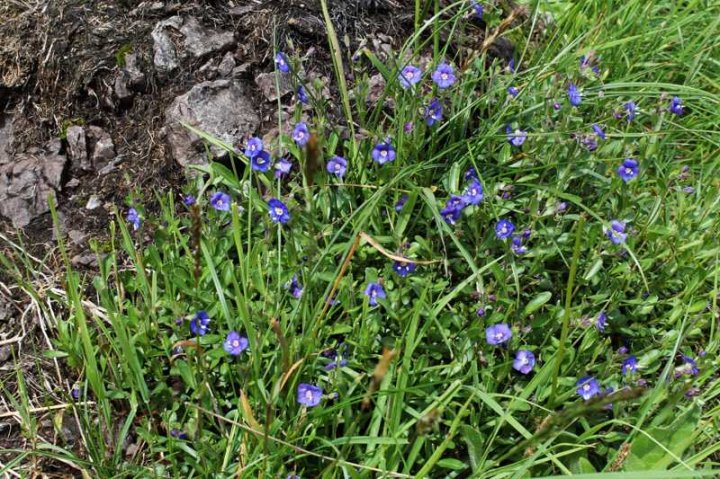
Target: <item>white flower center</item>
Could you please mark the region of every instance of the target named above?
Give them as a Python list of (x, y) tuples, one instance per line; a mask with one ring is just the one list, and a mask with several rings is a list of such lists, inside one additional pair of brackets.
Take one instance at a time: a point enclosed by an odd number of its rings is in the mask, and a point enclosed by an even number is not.
[(284, 212), (282, 208), (278, 207), (277, 206), (274, 210), (276, 215), (281, 216), (285, 213)]
[(583, 390), (585, 391), (589, 391), (590, 387), (590, 385), (589, 384), (585, 384), (584, 386), (583, 384)]
[(447, 73), (443, 73), (442, 72), (441, 77), (443, 80), (447, 80), (448, 79), (448, 75)]
[(387, 151), (385, 150), (381, 150), (380, 153), (380, 155), (384, 157), (387, 156)]
[(308, 390), (306, 390), (305, 395), (305, 399), (309, 401), (312, 401), (313, 397), (312, 391)]
[(413, 79), (414, 77), (414, 73), (411, 71), (407, 71), (406, 74), (407, 79)]
[(232, 345), (235, 349), (236, 348), (240, 346), (240, 344), (239, 340), (236, 339), (232, 341)]

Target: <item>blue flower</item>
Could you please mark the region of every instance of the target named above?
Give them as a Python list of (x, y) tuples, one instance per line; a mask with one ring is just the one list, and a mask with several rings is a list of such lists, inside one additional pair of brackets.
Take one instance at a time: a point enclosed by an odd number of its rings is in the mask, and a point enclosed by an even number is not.
[(699, 375), (699, 369), (695, 360), (689, 356), (681, 354), (680, 357), (683, 362), (680, 366), (676, 367), (675, 372), (675, 376), (678, 377), (682, 375)]
[(170, 435), (175, 438), (183, 440), (189, 439), (187, 433), (181, 430), (174, 428), (170, 430)]
[(398, 200), (395, 205), (394, 207), (396, 211), (396, 212), (400, 212), (403, 208), (407, 201), (409, 197), (405, 194), (403, 194)]
[(403, 68), (399, 74), (398, 79), (402, 88), (406, 89), (410, 88), (416, 84), (421, 80), (422, 75), (422, 71), (418, 68), (412, 65), (408, 65)]
[(580, 105), (582, 96), (576, 85), (571, 83), (568, 88), (568, 97), (571, 105), (576, 107)]
[(601, 394), (601, 389), (599, 384), (597, 380), (590, 376), (586, 376), (577, 381), (576, 386), (578, 386), (576, 392), (586, 401), (597, 395)]
[(625, 232), (625, 223), (617, 220), (613, 220), (610, 225), (610, 228), (605, 229), (605, 234), (613, 243), (617, 244), (621, 244), (625, 242), (627, 235)]
[(231, 199), (229, 195), (225, 193), (221, 192), (216, 192), (211, 196), (210, 203), (213, 208), (219, 211), (229, 211), (230, 209)]
[(514, 58), (512, 58), (508, 61), (507, 70), (511, 73), (515, 73), (516, 69), (515, 66), (515, 62)]
[(680, 116), (684, 114), (684, 108), (682, 104), (682, 100), (679, 97), (675, 96), (671, 99), (671, 102), (668, 108), (669, 111), (674, 114)]
[(274, 223), (279, 223), (283, 224), (287, 223), (290, 219), (289, 211), (284, 203), (279, 200), (275, 198), (272, 198), (268, 201), (269, 215), (271, 219)]
[(515, 98), (519, 95), (519, 91), (516, 87), (512, 86), (511, 86), (507, 88), (507, 90), (508, 94), (514, 98)]
[(208, 333), (208, 327), (211, 320), (206, 312), (200, 309), (193, 318), (190, 323), (190, 329), (192, 333), (198, 336), (202, 336)]
[(630, 122), (635, 118), (636, 114), (636, 104), (632, 101), (627, 101), (623, 106), (627, 113), (627, 121)]
[(329, 371), (338, 368), (345, 367), (348, 363), (349, 362), (345, 359), (341, 359), (338, 361), (333, 361), (329, 363), (323, 368), (327, 371)]
[(507, 124), (506, 129), (506, 133), (510, 144), (517, 147), (521, 146), (526, 141), (527, 137), (527, 132), (519, 129), (513, 130), (511, 126)]
[(259, 152), (255, 156), (251, 158), (251, 169), (256, 171), (265, 172), (269, 170), (271, 166), (271, 158), (269, 153), (263, 150)]
[(478, 178), (477, 172), (474, 167), (469, 167), (467, 171), (464, 174), (465, 181), (466, 180), (475, 179), (479, 179)]
[(253, 158), (261, 152), (262, 152), (264, 147), (262, 139), (257, 137), (253, 137), (248, 140), (244, 153), (248, 158)]
[(389, 140), (384, 141), (386, 142), (381, 142), (375, 145), (372, 151), (372, 159), (379, 164), (382, 165), (388, 162), (391, 162), (395, 160), (396, 154), (395, 150)]
[(292, 162), (285, 158), (280, 158), (276, 163), (274, 167), (275, 169), (275, 177), (280, 178), (286, 175), (291, 171), (292, 167)]
[(637, 161), (631, 158), (627, 158), (620, 167), (618, 167), (617, 173), (622, 179), (626, 183), (638, 176), (639, 169)]
[(601, 311), (598, 315), (595, 322), (596, 329), (600, 332), (604, 332), (607, 325), (607, 314), (603, 311)]
[(306, 104), (310, 101), (309, 100), (306, 90), (302, 85), (299, 85), (297, 89), (297, 97), (301, 104)]
[(133, 225), (133, 230), (138, 230), (140, 227), (142, 222), (140, 217), (136, 209), (132, 207), (128, 209), (127, 216), (127, 221)]
[(290, 72), (290, 67), (289, 63), (288, 58), (284, 53), (278, 52), (275, 56), (274, 60), (276, 65), (277, 69), (283, 73), (287, 73)]
[(298, 385), (297, 392), (297, 399), (298, 403), (306, 407), (313, 407), (317, 406), (320, 402), (322, 398), (323, 391), (320, 387), (310, 384), (302, 383)]
[(527, 253), (527, 247), (522, 244), (522, 236), (515, 235), (511, 241), (511, 248), (513, 252), (517, 255), (522, 255)]
[(440, 63), (435, 70), (431, 75), (432, 79), (437, 86), (441, 89), (445, 89), (449, 87), (456, 81), (456, 77), (452, 66), (446, 63)]
[(596, 135), (603, 140), (607, 139), (606, 138), (606, 135), (604, 131), (598, 124), (594, 123), (593, 125), (592, 123), (592, 128)]
[(435, 123), (442, 120), (443, 114), (443, 106), (438, 100), (434, 98), (426, 108), (425, 111), (425, 117), (427, 125), (431, 126)]
[(343, 178), (346, 173), (347, 169), (347, 161), (343, 157), (335, 156), (329, 160), (326, 166), (327, 171), (332, 174), (333, 174), (339, 178)]
[(453, 225), (461, 218), (461, 214), (463, 209), (466, 205), (465, 199), (461, 196), (456, 195), (452, 195), (447, 201), (444, 207), (440, 212), (440, 213), (443, 218), (448, 224)]
[(484, 193), (482, 185), (478, 179), (473, 179), (468, 185), (465, 190), (462, 196), (463, 201), (467, 205), (478, 205), (484, 198)]
[(488, 344), (493, 345), (498, 345), (504, 343), (508, 341), (512, 338), (512, 332), (509, 326), (505, 323), (502, 323), (486, 328), (486, 340)]
[(369, 303), (372, 307), (377, 305), (377, 300), (386, 298), (386, 294), (382, 286), (378, 283), (369, 283), (365, 289), (364, 293), (369, 299)]
[(440, 212), (441, 215), (446, 223), (452, 225), (456, 224), (456, 222), (460, 220), (463, 210), (445, 206)]
[(310, 135), (307, 125), (303, 122), (301, 122), (296, 125), (292, 134), (292, 138), (298, 146), (305, 146), (308, 141), (309, 141)]
[(597, 140), (593, 136), (589, 135), (584, 135), (580, 138), (580, 142), (587, 148), (587, 150), (591, 152), (596, 150), (598, 146)]
[(500, 219), (496, 224), (495, 229), (496, 235), (498, 239), (504, 240), (510, 237), (514, 231), (515, 227), (513, 223), (504, 219)]
[(249, 343), (247, 338), (240, 336), (236, 331), (230, 331), (228, 334), (224, 343), (224, 350), (229, 354), (233, 356), (238, 356), (248, 347)]
[(185, 195), (183, 199), (183, 203), (187, 206), (191, 206), (196, 203), (196, 198), (192, 195)]
[(466, 206), (466, 202), (462, 196), (455, 195), (451, 195), (451, 196), (447, 201), (444, 208), (460, 211)]
[(414, 262), (395, 261), (393, 265), (393, 269), (399, 276), (404, 277), (411, 273), (415, 271), (417, 266)]
[(470, 4), (473, 9), (475, 14), (478, 19), (482, 19), (483, 17), (484, 10), (483, 5), (479, 4), (478, 2), (474, 0), (470, 0)]
[(637, 357), (635, 355), (631, 355), (623, 361), (621, 369), (622, 374), (625, 375), (635, 373), (637, 369), (638, 361)]
[(290, 282), (286, 285), (286, 289), (289, 289), (293, 297), (298, 299), (302, 296), (303, 290), (303, 286), (300, 284), (296, 273), (292, 277)]
[(536, 362), (534, 354), (530, 351), (526, 350), (520, 350), (516, 352), (516, 356), (513, 362), (513, 369), (514, 369), (523, 374), (529, 374), (532, 370)]

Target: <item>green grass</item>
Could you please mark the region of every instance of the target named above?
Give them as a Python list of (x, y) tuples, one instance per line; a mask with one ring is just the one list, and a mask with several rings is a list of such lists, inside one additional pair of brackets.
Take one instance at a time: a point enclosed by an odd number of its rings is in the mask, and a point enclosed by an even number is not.
[[(58, 307), (54, 355), (79, 379), (80, 399), (70, 409), (83, 433), (83, 450), (40, 440), (6, 467), (26, 471), (28, 457), (58, 458), (75, 465), (87, 477), (248, 477), (359, 478), (382, 477), (545, 478), (573, 475), (580, 478), (648, 478), (713, 477), (718, 475), (718, 288), (720, 72), (720, 6), (709, 2), (542, 2), (531, 7), (528, 23), (502, 32), (518, 45), (515, 76), (480, 49), (458, 51), (443, 39), (473, 38), (480, 26), (467, 18), (467, 3), (416, 2), (416, 31), (396, 58), (384, 63), (366, 50), (355, 61), (342, 56), (337, 37), (328, 39), (338, 79), (351, 70), (357, 83), (340, 87), (344, 125), (327, 117), (328, 101), (307, 85), (324, 161), (336, 153), (348, 159), (348, 172), (342, 181), (323, 172), (310, 176), (312, 158), (287, 135), (277, 139), (295, 164), (289, 181), (249, 170), (246, 157), (199, 131), (207, 141), (231, 151), (232, 169), (212, 161), (185, 191), (200, 198), (197, 207), (179, 206), (176, 196), (140, 191), (133, 204), (144, 218), (140, 231), (133, 231), (120, 209), (95, 278), (75, 273), (60, 242), (65, 262), (64, 294), (39, 291), (28, 272), (39, 266), (20, 253), (0, 257), (0, 263), (27, 293)], [(432, 87), (428, 71), (420, 89), (403, 91), (396, 80), (398, 70), (426, 54), (458, 66), (458, 83), (444, 92)], [(475, 167), (486, 193), (482, 204), (467, 208), (455, 226), (445, 224), (440, 213), (448, 196), (463, 192), (467, 168)], [(518, 255), (494, 234), (495, 222), (512, 217), (518, 233), (531, 228), (527, 255)], [(365, 104), (368, 77), (381, 72), (388, 84), (378, 104), (392, 98), (394, 109)], [(589, 375), (614, 392), (585, 402), (575, 392), (578, 378)], [(299, 383), (319, 384), (326, 395), (318, 407), (304, 408), (295, 399)], [(374, 143), (391, 136), (398, 159), (381, 167), (369, 160)], [(27, 432), (36, 428), (23, 387), (8, 395)], [(507, 348), (486, 345), (485, 327), (510, 323), (514, 335)], [(287, 203), (292, 221), (282, 226), (269, 222), (266, 202), (272, 195)], [(531, 349), (539, 361), (531, 374), (522, 376), (511, 368), (514, 351)], [(431, 95), (444, 101), (444, 121), (428, 128), (421, 113)], [(589, 135), (592, 123), (602, 124), (608, 137), (591, 153), (570, 134)], [(249, 349), (236, 359), (221, 346), (231, 329), (249, 338)], [(393, 254), (427, 262), (403, 279), (391, 270)], [(613, 219), (627, 220), (627, 243), (614, 246), (603, 232)], [(187, 323), (199, 309), (212, 317), (207, 335), (194, 338)], [(328, 371), (322, 351), (347, 345), (346, 366)], [(625, 185), (615, 172), (626, 156), (639, 160), (639, 176)], [(388, 297), (372, 308), (362, 293), (368, 283), (381, 279)], [(230, 212), (213, 211), (207, 200), (214, 191), (229, 192), (235, 201)], [(622, 377), (623, 344), (639, 359), (638, 375)], [(699, 375), (677, 375), (680, 353), (698, 359)], [(521, 149), (508, 145), (504, 125), (530, 132)], [(579, 57), (592, 51), (599, 60), (599, 76), (579, 69)], [(565, 91), (571, 80), (584, 92), (580, 107), (570, 108)], [(666, 110), (671, 96), (681, 96), (688, 113), (676, 117)], [(614, 117), (630, 99), (639, 105), (635, 121)], [(489, 32), (502, 22), (501, 11), (485, 6)], [(298, 300), (285, 287), (295, 273), (305, 290)], [(610, 318), (604, 333), (592, 325), (601, 310)], [(142, 200), (161, 204), (159, 212), (142, 211)], [(401, 212), (393, 207), (402, 195), (409, 197)], [(127, 441), (137, 446), (129, 457), (122, 448)], [(510, 100), (506, 88), (518, 87), (519, 97)], [(327, 306), (332, 291), (338, 302)]]

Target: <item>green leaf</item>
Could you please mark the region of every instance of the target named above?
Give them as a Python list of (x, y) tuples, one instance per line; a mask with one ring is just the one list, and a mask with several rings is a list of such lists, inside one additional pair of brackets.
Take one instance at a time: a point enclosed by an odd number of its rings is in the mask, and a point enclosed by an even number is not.
[(598, 258), (593, 264), (590, 268), (585, 274), (583, 278), (586, 282), (590, 280), (601, 270), (603, 263), (603, 262), (602, 258)]
[(666, 469), (671, 463), (681, 461), (682, 454), (693, 441), (697, 431), (700, 418), (700, 406), (694, 404), (667, 426), (655, 426), (648, 428), (645, 432), (638, 435), (632, 444), (630, 452), (624, 464), (624, 470), (631, 471)]
[(465, 469), (467, 465), (461, 461), (457, 459), (451, 458), (445, 458), (437, 461), (437, 466), (447, 469), (455, 470), (457, 471)]
[(549, 301), (552, 297), (552, 293), (546, 291), (539, 294), (528, 303), (525, 307), (523, 311), (523, 316), (527, 316), (531, 314), (537, 310)]
[(468, 425), (462, 425), (459, 429), (463, 439), (467, 446), (471, 468), (475, 472), (480, 468), (482, 460), (482, 444), (484, 443), (483, 436), (474, 428)]

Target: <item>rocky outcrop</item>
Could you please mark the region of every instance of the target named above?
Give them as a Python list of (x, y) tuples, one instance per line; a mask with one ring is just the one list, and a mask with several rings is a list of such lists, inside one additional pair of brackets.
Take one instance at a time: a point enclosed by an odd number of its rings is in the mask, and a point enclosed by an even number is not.
[[(219, 80), (211, 82), (205, 82), (195, 85), (191, 90), (175, 99), (165, 113), (165, 124), (164, 133), (173, 158), (184, 167), (194, 164), (207, 164), (207, 159), (203, 141), (181, 124), (184, 123), (190, 125), (232, 146), (242, 143), (246, 137), (256, 130), (260, 121), (252, 101), (248, 96), (242, 83), (234, 80)], [(211, 153), (217, 158), (224, 157), (228, 154), (224, 149), (211, 145)]]
[(59, 140), (53, 140), (47, 144), (44, 149), (33, 149), (26, 153), (17, 154), (8, 162), (0, 166), (0, 215), (10, 219), (15, 227), (21, 228), (27, 226), (34, 218), (49, 211), (48, 197), (60, 189), (62, 176), (67, 160), (65, 156), (60, 154), (61, 144)]

